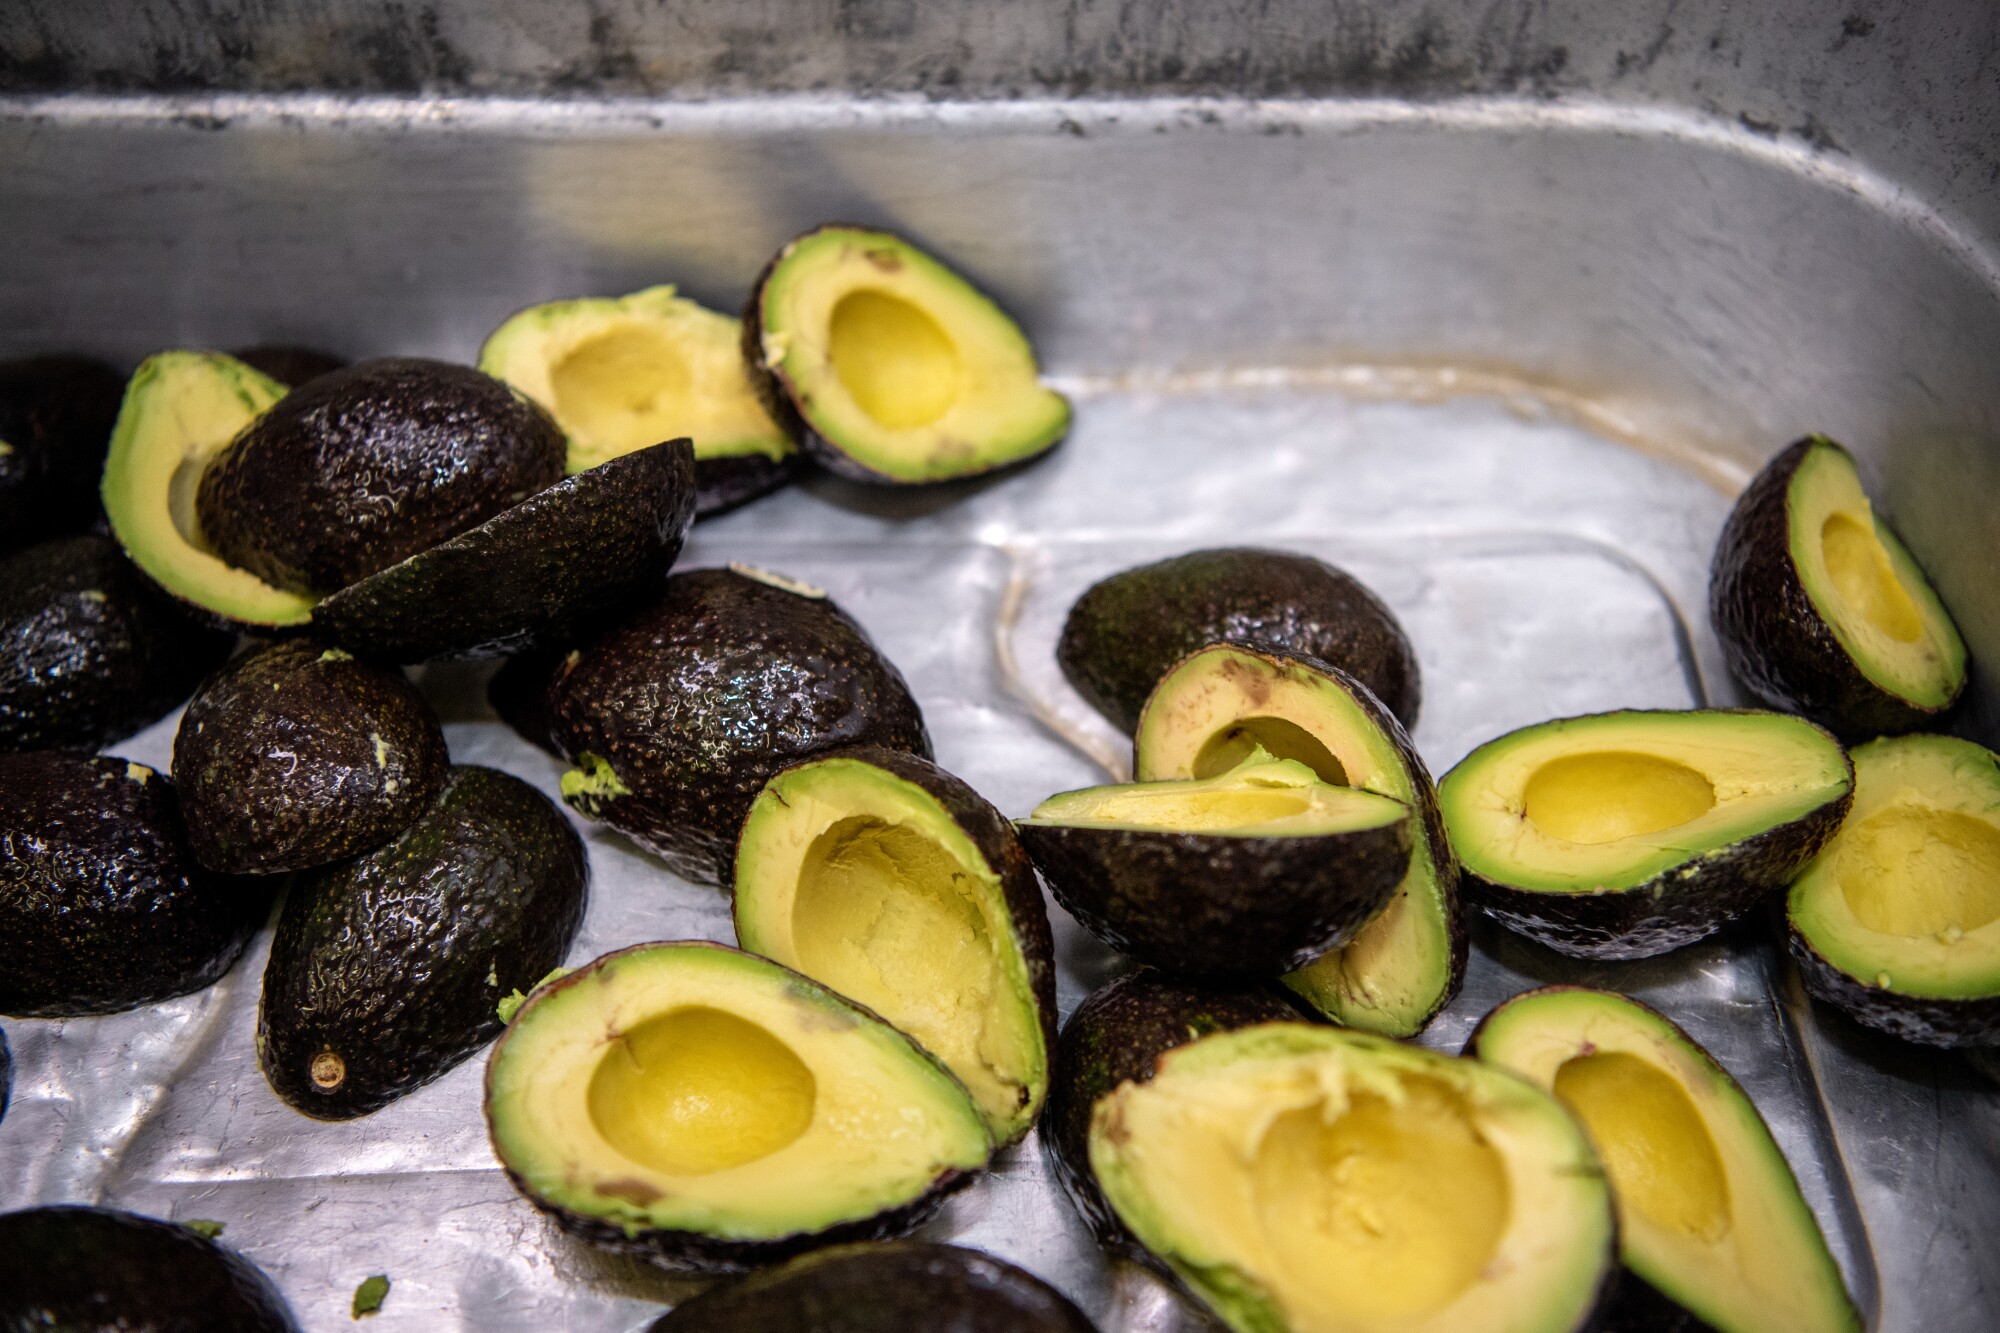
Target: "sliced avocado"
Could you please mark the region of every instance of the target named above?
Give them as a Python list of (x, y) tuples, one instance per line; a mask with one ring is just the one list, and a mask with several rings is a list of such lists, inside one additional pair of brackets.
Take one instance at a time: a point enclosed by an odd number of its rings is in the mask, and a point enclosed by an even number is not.
[(1420, 670), (1410, 643), (1391, 611), (1366, 587), (1338, 568), (1308, 556), (1259, 548), (1228, 548), (1197, 551), (1112, 575), (1087, 589), (1068, 613), (1057, 647), (1058, 664), (1078, 693), (1124, 733), (1135, 732), (1146, 700), (1164, 676), (1190, 654), (1217, 641), (1297, 652), (1338, 667), (1364, 684), (1406, 728), (1414, 727), (1420, 703)]
[(783, 485), (796, 472), (800, 452), (762, 407), (744, 367), (739, 321), (678, 296), (673, 286), (664, 284), (617, 298), (589, 298), (534, 305), (514, 314), (487, 338), (479, 358), (480, 371), (511, 384), (551, 413), (568, 437), (568, 471), (581, 473), (623, 454), (680, 436), (693, 440), (698, 516), (717, 513)]
[(125, 1330), (171, 1333), (198, 1329), (208, 1333), (296, 1333), (297, 1327), (278, 1288), (248, 1259), (183, 1226), (108, 1208), (59, 1204), (0, 1214), (0, 1328), (91, 1333)]
[(83, 531), (91, 526), (99, 514), (97, 487), (124, 380), (114, 369), (96, 360), (77, 356), (52, 355), (0, 362), (0, 555), (46, 540)]
[(581, 922), (585, 905), (586, 860), (581, 841), (556, 806), (524, 782), (486, 767), (453, 766), (435, 800), (417, 821), (386, 844), (353, 859), (307, 872), (295, 879), (280, 915), (264, 976), (257, 1040), (260, 1062), (273, 1089), (295, 1109), (320, 1119), (345, 1119), (370, 1112), (447, 1072), (501, 1030), (495, 1006), (502, 997), (533, 985), (561, 964)]
[(1476, 748), (1439, 783), (1440, 810), (1466, 873), (1466, 895), (1505, 925), (1571, 956), (1608, 959), (1649, 958), (1708, 936), (1790, 883), (1842, 824), (1852, 796), (1853, 767), (1834, 737), (1800, 717), (1750, 710), (1618, 711), (1553, 721), (1516, 730)]
[(1966, 648), (1952, 620), (1907, 549), (1873, 510), (1847, 450), (1821, 435), (1799, 440), (1769, 462), (1738, 500), (1723, 529), (1714, 557), (1710, 586), (1710, 615), (1733, 673), (1762, 703), (1811, 718), (1850, 742), (1927, 725), (1953, 705), (1967, 682)]
[(962, 1085), (909, 1038), (813, 981), (766, 959), (715, 944), (686, 942), (638, 945), (603, 957), (535, 989), (490, 1054), (484, 1104), (494, 1150), (516, 1186), (568, 1231), (612, 1248), (637, 1252), (666, 1267), (734, 1272), (830, 1243), (897, 1236), (914, 1227), (988, 1162), (992, 1144), (978, 1109)]
[(1091, 1166), (1119, 1218), (1158, 1259), (1229, 1326), (1244, 1333), (1392, 1330), (1446, 1333), (1587, 1328), (1616, 1272), (1614, 1211), (1602, 1168), (1578, 1123), (1548, 1094), (1488, 1066), (1361, 1033), (1297, 1024), (1271, 1024), (1211, 1035), (1165, 1053), (1151, 1081), (1123, 1084), (1097, 1102), (1090, 1133)]
[(872, 744), (930, 757), (930, 744), (919, 709), (900, 673), (879, 654), (860, 626), (826, 596), (777, 576), (710, 569), (672, 575), (659, 601), (630, 615), (565, 659), (547, 693), (552, 736), (574, 766), (562, 779), (563, 799), (582, 814), (610, 824), (658, 853), (675, 872), (697, 882), (729, 884), (742, 822), (763, 785), (779, 771), (807, 757), (849, 745)]
[(1584, 1124), (1608, 1173), (1617, 1208), (1621, 1259), (1646, 1287), (1632, 1303), (1658, 1305), (1662, 1297), (1719, 1333), (1859, 1333), (1863, 1323), (1788, 1164), (1752, 1101), (1711, 1055), (1663, 1015), (1622, 995), (1571, 987), (1550, 987), (1516, 996), (1486, 1015), (1468, 1043), (1468, 1053), (1551, 1092)]
[(1788, 901), (1790, 945), (1808, 989), (1863, 1023), (1907, 1040), (1946, 1047), (2000, 1045), (2000, 757), (1971, 742), (1943, 736), (1910, 736), (1873, 741), (1852, 751), (1856, 777), (1853, 806), (1839, 832), (1792, 886)]
[(228, 874), (265, 874), (317, 866), (380, 846), (422, 815), (444, 783), (448, 758), (440, 724), (422, 697), (396, 670), (373, 667), (316, 640), (300, 637), (265, 645), (232, 661), (202, 684), (187, 707), (174, 738), (173, 770), (181, 791), (190, 848), (205, 867)]
[(1129, 784), (1062, 793), (1043, 801), (1020, 826), (1024, 844), (1062, 906), (1102, 941), (1142, 962), (1190, 979), (1221, 982), (1269, 979), (1298, 967), (1348, 940), (1386, 904), (1408, 869), (1415, 832), (1408, 805), (1370, 791), (1322, 783), (1306, 764), (1274, 758), (1260, 748), (1226, 773), (1200, 780)]
[(1398, 1038), (1418, 1034), (1460, 990), (1468, 956), (1468, 938), (1458, 894), (1459, 867), (1446, 836), (1430, 774), (1402, 725), (1364, 685), (1340, 669), (1298, 653), (1218, 644), (1192, 654), (1161, 679), (1141, 714), (1135, 737), (1135, 773), (1143, 781), (1209, 777), (1225, 770), (1253, 745), (1306, 764), (1326, 782), (1346, 784), (1409, 804), (1418, 826), (1408, 870), (1388, 904), (1349, 941), (1283, 980), (1315, 1009), (1343, 1025)]
[(809, 976), (882, 1017), (921, 1043), (967, 1086), (1001, 1147), (1021, 1139), (1035, 1121), (1048, 1090), (1056, 1012), (1052, 939), (1036, 874), (1010, 822), (968, 786), (923, 758), (867, 746), (808, 761), (777, 774), (757, 797), (743, 825), (736, 860), (733, 911), (739, 945)]
[(289, 345), (260, 345), (231, 351), (231, 356), (288, 388), (295, 388), (307, 381), (346, 367), (350, 363), (343, 358), (314, 349)]
[(228, 882), (203, 870), (188, 852), (174, 786), (164, 775), (122, 759), (37, 751), (0, 758), (0, 1014), (28, 1017), (64, 1017), (117, 1012), (203, 989), (227, 972), (267, 913), (270, 895), (259, 886)]
[(112, 434), (101, 487), (103, 505), (113, 534), (136, 565), (171, 594), (231, 625), (266, 629), (301, 624), (309, 618), (314, 598), (270, 584), (218, 556), (197, 522), (195, 494), (206, 467), (240, 432), (286, 393), (283, 385), (220, 353), (169, 351), (147, 358), (129, 380)]
[(1068, 431), (1071, 407), (1063, 396), (1041, 385), (1034, 352), (1017, 324), (971, 283), (898, 235), (850, 226), (828, 224), (793, 239), (770, 261), (753, 287), (743, 320), (742, 350), (755, 387), (772, 418), (824, 468), (857, 481), (898, 484), (929, 483), (972, 476), (1026, 460), (1053, 447)]
[(0, 751), (58, 748), (92, 750), (127, 737), (167, 713), (228, 656), (235, 637), (206, 627), (135, 569), (110, 538), (93, 534), (51, 541), (0, 560)]

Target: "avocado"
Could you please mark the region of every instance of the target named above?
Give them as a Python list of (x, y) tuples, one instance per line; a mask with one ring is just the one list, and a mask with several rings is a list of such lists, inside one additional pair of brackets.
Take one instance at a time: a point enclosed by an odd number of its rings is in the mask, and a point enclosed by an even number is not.
[(1648, 1007), (1621, 995), (1573, 987), (1551, 987), (1520, 994), (1488, 1013), (1472, 1036), (1466, 1052), (1554, 1094), (1587, 1129), (1610, 1180), (1617, 1209), (1621, 1259), (1641, 1287), (1618, 1303), (1656, 1306), (1669, 1301), (1717, 1333), (1860, 1333), (1863, 1325), (1793, 1173), (1753, 1103), (1726, 1070), (1674, 1023)]
[(632, 452), (558, 482), (475, 527), (330, 595), (312, 610), (319, 632), (366, 657), (404, 662), (490, 657), (566, 640), (605, 616), (658, 590), (677, 556), (693, 516), (695, 463), (687, 440), (674, 440)]
[(1164, 676), (1142, 710), (1135, 737), (1135, 774), (1142, 781), (1209, 777), (1230, 767), (1251, 744), (1312, 767), (1322, 781), (1352, 785), (1410, 805), (1418, 826), (1408, 871), (1388, 904), (1352, 940), (1284, 978), (1284, 983), (1315, 1009), (1340, 1024), (1393, 1037), (1413, 1037), (1458, 993), (1465, 974), (1469, 939), (1459, 898), (1459, 867), (1445, 833), (1431, 776), (1404, 728), (1365, 685), (1336, 667), (1299, 653), (1216, 644), (1194, 653)]
[(565, 471), (563, 434), (546, 413), (518, 392), (468, 367), (410, 357), (368, 360), (313, 379), (261, 414), (206, 464), (197, 481), (194, 508), (200, 531), (224, 561), (278, 588), (311, 597), (332, 593), (470, 529), (559, 480)]
[(1191, 980), (1222, 982), (1266, 980), (1297, 968), (1346, 941), (1385, 906), (1408, 870), (1415, 833), (1407, 804), (1363, 789), (1322, 783), (1304, 763), (1274, 758), (1258, 747), (1236, 767), (1212, 778), (1091, 788), (1052, 796), (1020, 823), (1022, 840), (1061, 905), (1103, 942), (1143, 962)]
[(310, 348), (287, 345), (260, 345), (231, 351), (231, 356), (287, 388), (295, 388), (307, 381), (346, 367), (350, 363), (343, 358)]
[(1119, 1219), (1158, 1260), (1229, 1327), (1244, 1333), (1305, 1333), (1309, 1330), (1569, 1331), (1589, 1328), (1616, 1273), (1616, 1226), (1604, 1171), (1578, 1123), (1553, 1097), (1514, 1076), (1487, 1066), (1363, 1033), (1281, 1022), (1210, 1035), (1164, 1053), (1151, 1081), (1123, 1083), (1096, 1103), (1089, 1138), (1091, 1167)]
[(913, 1228), (986, 1164), (993, 1147), (980, 1113), (964, 1087), (911, 1039), (817, 983), (766, 959), (713, 943), (684, 942), (633, 945), (535, 988), (490, 1053), (484, 1106), (495, 1153), (517, 1187), (565, 1229), (601, 1245), (642, 1255), (667, 1268), (735, 1272), (828, 1244), (898, 1236)]
[(199, 623), (130, 564), (113, 540), (96, 534), (49, 541), (0, 560), (0, 752), (53, 748), (93, 750), (126, 737), (163, 716), (188, 696), (199, 680), (226, 660), (235, 638)]
[(1710, 615), (1732, 672), (1760, 702), (1813, 719), (1850, 742), (1929, 725), (1956, 702), (1967, 680), (1966, 648), (1949, 614), (1900, 540), (1873, 511), (1848, 451), (1822, 435), (1798, 440), (1770, 461), (1740, 497), (1724, 525), (1710, 572)]
[(1917, 735), (1877, 740), (1851, 751), (1856, 776), (1853, 806), (1839, 832), (1792, 885), (1787, 901), (1790, 945), (1808, 990), (1865, 1024), (1906, 1040), (1944, 1047), (2000, 1045), (2000, 757), (1971, 742), (1950, 737)]
[(109, 1208), (57, 1204), (0, 1214), (0, 1329), (57, 1333), (297, 1333), (297, 1326), (278, 1288), (249, 1260), (184, 1226)]
[(790, 240), (767, 265), (753, 286), (742, 323), (742, 354), (754, 387), (770, 415), (819, 465), (847, 479), (880, 484), (919, 484), (969, 477), (1025, 461), (1052, 448), (1069, 431), (1069, 401), (1041, 384), (1033, 350), (1019, 327), (989, 296), (909, 241), (885, 231), (829, 223)]
[(575, 650), (560, 646), (536, 648), (509, 657), (487, 681), (488, 706), (523, 740), (558, 759), (564, 758), (552, 732), (553, 721), (549, 711), (550, 687), (557, 673)]
[(534, 984), (563, 962), (584, 915), (587, 866), (582, 842), (555, 805), (519, 779), (482, 767), (455, 766), (424, 815), (388, 843), (360, 856), (299, 875), (281, 911), (264, 977), (257, 1038), (260, 1061), (271, 1087), (293, 1108), (318, 1119), (337, 1120), (368, 1114), (450, 1070), (501, 1030), (497, 1001)]
[(930, 742), (918, 707), (898, 670), (881, 656), (858, 624), (822, 593), (778, 576), (711, 568), (672, 575), (660, 600), (627, 617), (565, 659), (548, 691), (552, 735), (574, 766), (561, 779), (564, 801), (586, 816), (608, 823), (659, 854), (676, 873), (696, 882), (729, 884), (740, 825), (766, 781), (796, 761), (837, 748), (866, 743), (931, 757)]
[(119, 759), (39, 751), (0, 756), (0, 1014), (25, 1017), (66, 1017), (117, 1012), (203, 989), (227, 972), (269, 910), (269, 893), (258, 886), (230, 882), (204, 871), (188, 852), (173, 783), (145, 766)]
[(568, 438), (567, 467), (573, 473), (586, 471), (623, 454), (678, 436), (693, 439), (698, 518), (718, 513), (785, 485), (797, 471), (801, 453), (762, 407), (748, 377), (741, 353), (739, 321), (679, 296), (672, 285), (651, 287), (620, 298), (585, 298), (529, 306), (509, 318), (488, 337), (480, 353), (479, 370), (515, 387), (550, 413)]
[(1145, 702), (1160, 680), (1187, 656), (1212, 643), (1226, 642), (1265, 649), (1293, 650), (1339, 668), (1363, 683), (1406, 728), (1414, 728), (1420, 704), (1420, 674), (1414, 651), (1393, 613), (1365, 586), (1340, 569), (1308, 556), (1253, 547), (1201, 550), (1121, 572), (1092, 585), (1071, 608), (1058, 641), (1057, 660), (1065, 676), (1082, 697), (1124, 733), (1134, 733)]
[(917, 1240), (840, 1246), (799, 1256), (777, 1267), (720, 1284), (679, 1305), (649, 1326), (649, 1333), (917, 1333), (1096, 1333), (1090, 1321), (1063, 1295), (1025, 1270), (975, 1250)]
[(428, 705), (399, 672), (374, 667), (306, 636), (265, 645), (230, 662), (201, 685), (181, 719), (174, 742), (173, 769), (182, 794), (190, 846), (203, 865), (228, 874), (275, 873), (319, 865), (380, 846), (420, 816), (443, 785), (448, 759), (440, 725)]
[(52, 355), (0, 362), (0, 556), (46, 540), (90, 529), (100, 512), (96, 488), (122, 393), (122, 376), (100, 361), (76, 356)]
[(758, 795), (742, 827), (735, 867), (733, 913), (739, 945), (796, 970), (869, 1009), (918, 1041), (966, 1085), (1000, 1147), (1020, 1140), (1034, 1123), (1048, 1090), (1056, 1014), (1052, 939), (1040, 888), (1011, 823), (971, 788), (922, 757), (864, 746), (805, 761), (776, 775)]

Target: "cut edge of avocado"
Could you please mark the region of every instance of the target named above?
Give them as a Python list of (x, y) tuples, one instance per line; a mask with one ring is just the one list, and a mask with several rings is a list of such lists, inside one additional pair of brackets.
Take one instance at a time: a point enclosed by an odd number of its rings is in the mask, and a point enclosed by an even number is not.
[(1193, 834), (1226, 838), (1307, 838), (1388, 827), (1409, 817), (1409, 806), (1400, 800), (1360, 788), (1322, 782), (1312, 768), (1297, 760), (1278, 758), (1257, 745), (1226, 771), (1199, 779), (1132, 783), (1079, 789), (1050, 796), (1037, 805), (1031, 815), (1019, 821), (1022, 826)]

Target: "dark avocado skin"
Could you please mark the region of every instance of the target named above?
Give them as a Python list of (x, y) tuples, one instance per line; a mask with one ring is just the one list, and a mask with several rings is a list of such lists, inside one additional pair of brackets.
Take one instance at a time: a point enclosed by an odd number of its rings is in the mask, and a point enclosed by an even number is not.
[(94, 750), (130, 735), (166, 714), (229, 656), (235, 636), (205, 628), (133, 566), (112, 539), (96, 534), (54, 540), (0, 560), (0, 752), (52, 748)]
[(630, 795), (578, 794), (567, 799), (579, 812), (612, 825), (657, 853), (676, 873), (696, 882), (726, 885), (732, 881), (735, 846), (747, 810), (769, 778), (797, 761), (833, 749), (867, 743), (930, 757), (931, 745), (919, 709), (899, 671), (880, 655), (861, 627), (829, 599), (799, 595), (729, 570), (706, 569), (672, 575), (663, 597), (585, 645), (550, 685), (548, 710), (553, 738), (572, 763), (589, 754), (609, 764)]
[(532, 650), (509, 657), (487, 682), (487, 698), (492, 709), (518, 736), (537, 748), (559, 759), (564, 758), (552, 732), (552, 719), (549, 712), (550, 685), (570, 652), (561, 646)]
[(1079, 694), (1127, 735), (1135, 730), (1146, 699), (1161, 678), (1188, 655), (1213, 642), (1295, 651), (1335, 666), (1361, 682), (1406, 727), (1414, 727), (1420, 704), (1420, 674), (1413, 648), (1392, 613), (1371, 591), (1343, 571), (1309, 556), (1257, 548), (1226, 548), (1198, 551), (1121, 572), (1092, 585), (1071, 608), (1057, 646), (1058, 664)]
[[(515, 990), (526, 991), (563, 961), (584, 915), (587, 868), (583, 844), (557, 807), (524, 782), (495, 770), (463, 766), (451, 769), (443, 790), (423, 817), (393, 841), (363, 856), (299, 875), (279, 917), (264, 980), (257, 1039), (261, 1066), (274, 1091), (296, 1110), (318, 1119), (337, 1120), (363, 1115), (442, 1075), (489, 1041), (503, 1026), (494, 1006)], [(321, 1088), (309, 1074), (315, 1056), (328, 1050), (341, 1057), (346, 1076), (335, 1089)]]
[[(234, 660), (204, 682), (188, 706), (175, 737), (173, 768), (181, 789), (191, 847), (204, 866), (229, 874), (274, 873), (319, 865), (379, 846), (419, 817), (443, 784), (448, 760), (440, 725), (428, 705), (403, 676), (364, 663), (302, 636), (270, 644)], [(378, 759), (377, 737), (391, 760), (386, 766)]]
[(321, 634), (363, 656), (402, 662), (499, 656), (569, 639), (585, 627), (658, 589), (677, 556), (695, 510), (695, 469), (691, 444), (683, 438), (627, 454), (548, 487), (480, 525), (329, 596), (313, 609), (313, 622)]
[(203, 989), (226, 973), (269, 910), (269, 891), (256, 883), (232, 882), (204, 871), (187, 851), (175, 786), (161, 773), (133, 781), (125, 760), (40, 751), (0, 757), (0, 1014), (24, 1017), (66, 1017), (118, 1012)]
[(0, 454), (0, 556), (51, 538), (88, 530), (102, 516), (97, 487), (124, 389), (124, 377), (108, 365), (83, 357), (52, 355), (0, 362), (0, 441), (10, 447)]
[(506, 385), (467, 367), (409, 357), (368, 360), (316, 378), (279, 400), (208, 465), (197, 490), (196, 511), (202, 531), (220, 557), (276, 586), (301, 593), (330, 594), (482, 523), (563, 478), (566, 441), (560, 429), (544, 410)]
[(267, 1277), (246, 1258), (179, 1225), (108, 1208), (63, 1205), (0, 1214), (0, 1333), (296, 1333), (297, 1327), (282, 1295)]
[(755, 454), (697, 459), (695, 465), (696, 504), (694, 517), (702, 519), (722, 514), (787, 485), (806, 468), (803, 454), (793, 453), (782, 459), (773, 459), (761, 454)]
[(258, 345), (229, 352), (231, 356), (288, 388), (296, 388), (307, 381), (343, 368), (350, 364), (347, 360), (315, 349), (288, 345)]
[(1833, 442), (1811, 435), (1793, 443), (1765, 465), (1733, 507), (1715, 549), (1710, 578), (1710, 616), (1731, 671), (1752, 695), (1772, 708), (1804, 715), (1849, 743), (1932, 725), (1951, 705), (1933, 711), (1920, 708), (1869, 681), (1813, 605), (1790, 554), (1787, 497), (1794, 474), (1814, 445)]
[(803, 1255), (779, 1267), (716, 1286), (681, 1304), (649, 1326), (650, 1333), (919, 1333), (1096, 1333), (1093, 1325), (1067, 1298), (1031, 1274), (980, 1251), (929, 1242), (905, 1241), (840, 1247)]
[(1843, 971), (1815, 950), (1797, 929), (1787, 926), (1789, 948), (1808, 992), (1842, 1010), (1857, 1022), (1906, 1041), (1943, 1048), (1964, 1048), (2000, 1045), (2000, 996), (1959, 1000), (1914, 997), (1884, 990)]

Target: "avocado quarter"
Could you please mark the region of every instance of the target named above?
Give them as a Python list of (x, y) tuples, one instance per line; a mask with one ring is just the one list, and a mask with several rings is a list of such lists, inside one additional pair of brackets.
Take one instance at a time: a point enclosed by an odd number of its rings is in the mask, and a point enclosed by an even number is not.
[(94, 359), (62, 354), (0, 361), (0, 556), (48, 540), (90, 529), (100, 513), (97, 484), (118, 410), (123, 379), (112, 367)]

